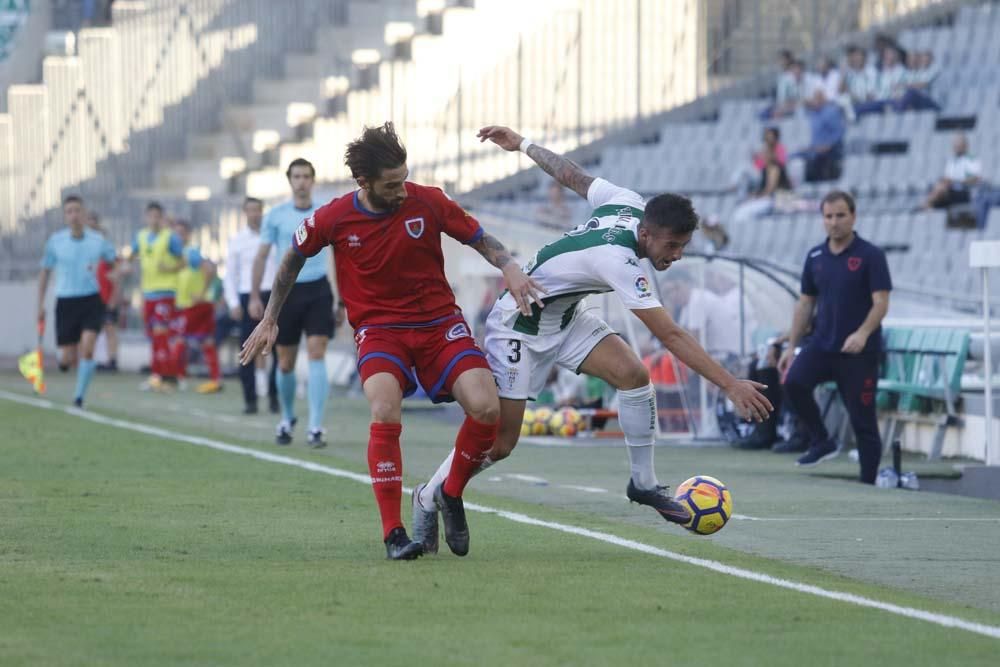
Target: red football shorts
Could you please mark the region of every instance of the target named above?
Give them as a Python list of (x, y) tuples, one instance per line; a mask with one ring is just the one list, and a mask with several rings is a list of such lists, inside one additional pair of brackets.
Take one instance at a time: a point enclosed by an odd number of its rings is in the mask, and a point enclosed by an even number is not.
[(180, 311), (180, 317), (182, 321), (182, 333), (185, 337), (199, 339), (214, 337), (215, 331), (215, 311), (213, 303), (203, 302)]
[(152, 338), (152, 333), (154, 328), (163, 329), (169, 329), (175, 316), (175, 310), (174, 306), (175, 300), (173, 296), (150, 299), (145, 299), (144, 304), (144, 320), (146, 336)]
[(363, 327), (356, 332), (355, 339), (358, 350), (358, 370), (363, 382), (376, 373), (387, 372), (396, 377), (406, 397), (412, 395), (419, 385), (433, 402), (452, 401), (451, 389), (454, 382), (464, 371), (476, 368), (490, 369), (485, 356), (471, 335), (470, 330), (462, 315), (444, 318), (424, 325)]

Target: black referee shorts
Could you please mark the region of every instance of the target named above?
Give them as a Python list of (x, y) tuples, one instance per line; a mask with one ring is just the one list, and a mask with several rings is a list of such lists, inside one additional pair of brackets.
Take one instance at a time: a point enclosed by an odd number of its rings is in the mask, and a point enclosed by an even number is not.
[(328, 281), (325, 277), (315, 281), (294, 284), (278, 316), (277, 322), (279, 329), (276, 344), (285, 346), (298, 345), (303, 333), (307, 336), (321, 336), (332, 337), (334, 332), (333, 295)]
[(56, 338), (58, 346), (74, 345), (80, 342), (82, 331), (89, 330), (96, 333), (100, 331), (104, 322), (105, 312), (105, 306), (98, 293), (90, 296), (62, 298), (57, 298), (55, 312)]

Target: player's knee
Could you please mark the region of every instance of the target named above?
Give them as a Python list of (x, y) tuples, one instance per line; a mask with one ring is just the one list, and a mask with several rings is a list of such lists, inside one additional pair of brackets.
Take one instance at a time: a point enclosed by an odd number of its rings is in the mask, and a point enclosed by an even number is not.
[(650, 382), (650, 377), (647, 369), (640, 363), (636, 363), (625, 370), (621, 377), (621, 386), (617, 387), (624, 390), (635, 389), (647, 386)]
[(497, 462), (507, 458), (512, 452), (516, 445), (516, 439), (499, 437), (494, 443), (488, 454), (489, 458), (494, 462)]
[(495, 400), (491, 401), (487, 400), (483, 400), (470, 405), (466, 411), (467, 415), (478, 422), (485, 424), (494, 424), (498, 423), (500, 416), (500, 412), (499, 401)]
[(401, 407), (397, 404), (390, 401), (376, 400), (371, 402), (371, 417), (372, 423), (379, 423), (388, 424), (401, 422)]

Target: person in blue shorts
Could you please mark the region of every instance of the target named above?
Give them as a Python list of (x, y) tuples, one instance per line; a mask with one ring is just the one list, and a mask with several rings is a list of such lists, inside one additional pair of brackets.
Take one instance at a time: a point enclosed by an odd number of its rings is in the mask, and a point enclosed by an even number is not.
[(97, 336), (104, 323), (105, 307), (101, 298), (96, 270), (102, 261), (115, 262), (115, 252), (110, 243), (99, 233), (86, 228), (84, 202), (78, 195), (69, 195), (63, 201), (62, 212), (67, 228), (52, 235), (46, 242), (39, 279), (38, 296), (38, 321), (46, 320), (45, 299), (51, 275), (55, 272), (56, 294), (55, 314), (56, 342), (60, 349), (59, 368), (65, 372), (75, 364), (78, 370), (73, 404), (81, 408), (96, 365), (93, 356)]

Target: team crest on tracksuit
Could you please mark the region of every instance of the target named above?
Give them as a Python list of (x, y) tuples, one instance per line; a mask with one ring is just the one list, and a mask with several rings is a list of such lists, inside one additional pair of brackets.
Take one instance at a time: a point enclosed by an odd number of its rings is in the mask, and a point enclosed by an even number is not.
[(408, 219), (404, 221), (404, 224), (407, 232), (412, 238), (417, 239), (421, 237), (425, 227), (424, 217), (420, 217), (418, 218)]

